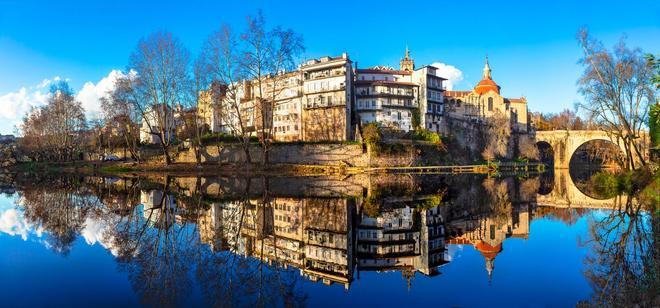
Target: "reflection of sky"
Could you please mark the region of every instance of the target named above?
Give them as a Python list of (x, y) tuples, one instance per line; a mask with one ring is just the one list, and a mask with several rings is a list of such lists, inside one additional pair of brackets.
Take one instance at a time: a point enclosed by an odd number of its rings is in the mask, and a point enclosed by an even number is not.
[(136, 306), (139, 302), (125, 273), (117, 271), (116, 260), (105, 247), (102, 235), (104, 228), (98, 221), (88, 220), (84, 229), (68, 255), (62, 256), (51, 250), (40, 227), (33, 226), (26, 222), (22, 209), (14, 204), (15, 197), (0, 196), (0, 296), (3, 300), (0, 306), (5, 307), (23, 306), (27, 307), (42, 306), (63, 307), (80, 306), (119, 306), (123, 305)]
[[(48, 243), (43, 240), (43, 228), (35, 225), (27, 221), (24, 215), (24, 209), (16, 204), (17, 199), (16, 195), (10, 196), (2, 195), (0, 198), (0, 232), (10, 236), (18, 236), (24, 241), (34, 241), (42, 243), (47, 247), (50, 247)], [(116, 250), (111, 247), (111, 239), (104, 236), (110, 226), (107, 222), (91, 217), (86, 217), (85, 226), (80, 235), (88, 245), (92, 245), (99, 244), (111, 252), (116, 256)]]
[(0, 233), (4, 233), (11, 236), (20, 236), (25, 241), (29, 239), (41, 238), (43, 230), (40, 226), (33, 226), (26, 221), (24, 217), (24, 212), (22, 208), (15, 205), (16, 195), (10, 196), (2, 195), (0, 198)]

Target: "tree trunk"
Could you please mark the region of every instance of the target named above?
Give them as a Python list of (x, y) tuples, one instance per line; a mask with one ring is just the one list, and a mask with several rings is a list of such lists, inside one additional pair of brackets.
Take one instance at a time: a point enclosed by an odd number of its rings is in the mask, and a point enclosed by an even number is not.
[(249, 143), (248, 145), (243, 145), (243, 149), (245, 154), (245, 163), (247, 164), (251, 164), (251, 156), (249, 147)]
[(169, 153), (168, 148), (166, 145), (161, 143), (161, 147), (165, 160), (165, 162), (166, 166), (167, 166), (171, 164), (171, 158)]

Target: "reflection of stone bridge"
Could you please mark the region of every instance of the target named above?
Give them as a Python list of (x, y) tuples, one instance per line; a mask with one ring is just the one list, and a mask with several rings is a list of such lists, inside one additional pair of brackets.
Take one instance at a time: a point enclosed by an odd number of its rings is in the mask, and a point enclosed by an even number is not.
[(627, 198), (626, 196), (621, 196), (609, 199), (597, 199), (587, 195), (578, 189), (567, 170), (555, 170), (552, 191), (545, 195), (537, 194), (537, 203), (539, 206), (543, 206), (579, 208), (594, 208), (613, 209), (619, 205), (625, 205)]
[(553, 152), (554, 168), (557, 169), (567, 169), (571, 158), (577, 149), (582, 145), (590, 141), (599, 140), (609, 141), (620, 147), (623, 152), (625, 152), (623, 144), (617, 140), (611, 139), (609, 135), (604, 131), (590, 130), (557, 130), (553, 131), (536, 131), (536, 143), (544, 142), (550, 145)]

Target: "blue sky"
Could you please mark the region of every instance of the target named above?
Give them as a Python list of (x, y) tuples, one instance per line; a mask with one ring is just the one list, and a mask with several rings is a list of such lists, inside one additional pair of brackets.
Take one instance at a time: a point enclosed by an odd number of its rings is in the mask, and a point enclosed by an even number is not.
[(444, 63), (460, 70), (463, 80), (456, 83), (453, 89), (468, 89), (479, 80), (485, 54), (489, 56), (494, 78), (502, 87), (503, 95), (511, 97), (527, 96), (532, 111), (555, 112), (571, 107), (580, 98), (574, 85), (582, 69), (576, 64), (580, 54), (574, 35), (581, 26), (588, 26), (593, 34), (610, 46), (625, 32), (629, 45), (640, 47), (647, 52), (660, 53), (660, 1), (558, 1), (484, 2), (370, 1), (288, 2), (266, 1), (186, 1), (178, 2), (156, 1), (58, 1), (0, 0), (0, 133), (9, 133), (28, 107), (43, 102), (47, 82), (58, 77), (69, 80), (74, 89), (83, 92), (84, 106), (95, 109), (95, 101), (111, 83), (110, 71), (124, 69), (129, 55), (140, 38), (154, 31), (167, 29), (179, 37), (195, 54), (206, 37), (224, 22), (242, 28), (245, 16), (262, 9), (270, 25), (281, 24), (303, 34), (307, 49), (304, 58), (339, 54), (344, 51), (362, 67), (377, 65), (397, 66), (407, 44), (417, 64)]

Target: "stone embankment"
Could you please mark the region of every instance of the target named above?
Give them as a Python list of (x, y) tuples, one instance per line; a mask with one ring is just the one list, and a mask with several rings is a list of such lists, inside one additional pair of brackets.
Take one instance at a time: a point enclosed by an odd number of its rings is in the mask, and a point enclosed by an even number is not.
[[(385, 153), (371, 153), (362, 144), (346, 143), (327, 144), (323, 143), (280, 143), (271, 145), (268, 155), (269, 164), (311, 165), (328, 166), (365, 167), (406, 166), (440, 165), (447, 164), (447, 156), (444, 152), (433, 145), (419, 144), (403, 146), (399, 149)], [(202, 164), (217, 164), (221, 165), (242, 164), (246, 162), (245, 150), (239, 144), (224, 144), (222, 145), (209, 145), (201, 148), (200, 156)], [(196, 164), (195, 150), (191, 147), (187, 148), (181, 147), (172, 151), (173, 162), (187, 164)], [(261, 164), (264, 159), (264, 154), (262, 149), (258, 144), (250, 145), (250, 162), (254, 164)], [(149, 153), (141, 151), (142, 158), (146, 161), (163, 161), (162, 156), (157, 149), (151, 149)], [(122, 149), (118, 149), (110, 153), (118, 158), (130, 160), (130, 153)], [(90, 156), (90, 160), (99, 159)]]

